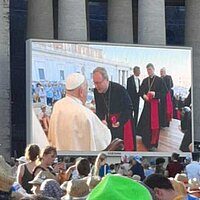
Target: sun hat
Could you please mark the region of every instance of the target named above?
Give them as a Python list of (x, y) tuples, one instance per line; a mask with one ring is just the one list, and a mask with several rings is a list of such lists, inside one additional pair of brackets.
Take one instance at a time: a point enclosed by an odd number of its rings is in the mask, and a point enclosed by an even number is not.
[(26, 156), (22, 156), (16, 159), (17, 161), (22, 163), (26, 163), (27, 161), (25, 157)]
[(15, 179), (16, 178), (12, 177), (11, 166), (8, 165), (3, 157), (3, 156), (0, 155), (0, 191), (5, 192), (9, 192), (13, 183), (14, 183)]
[(198, 178), (191, 178), (193, 179), (189, 179), (188, 182), (187, 192), (191, 194), (194, 193), (198, 193), (196, 192), (200, 193), (200, 184), (197, 179)]
[(60, 187), (60, 185), (56, 180), (52, 179), (47, 179), (43, 181), (40, 187), (41, 194), (48, 197), (53, 197), (57, 199), (59, 199), (65, 194), (63, 190)]
[(88, 180), (84, 179), (76, 179), (72, 180), (68, 182), (66, 190), (68, 194), (72, 197), (83, 197), (87, 195), (88, 195), (89, 191), (89, 187), (86, 182)]
[(152, 200), (152, 197), (148, 189), (138, 182), (126, 177), (118, 175), (114, 175), (108, 174), (110, 175), (105, 176), (102, 180), (91, 192), (88, 196), (87, 200), (130, 200), (134, 199), (141, 200)]
[(99, 176), (92, 176), (87, 178), (87, 183), (89, 187), (90, 190), (94, 189), (101, 181), (101, 177)]
[(41, 185), (42, 184), (44, 180), (49, 179), (56, 179), (56, 178), (51, 172), (45, 171), (40, 171), (34, 178), (32, 181), (29, 181), (30, 184), (37, 185)]
[(69, 75), (66, 80), (66, 89), (69, 90), (73, 90), (77, 88), (84, 82), (85, 78), (82, 74), (78, 73), (73, 73)]

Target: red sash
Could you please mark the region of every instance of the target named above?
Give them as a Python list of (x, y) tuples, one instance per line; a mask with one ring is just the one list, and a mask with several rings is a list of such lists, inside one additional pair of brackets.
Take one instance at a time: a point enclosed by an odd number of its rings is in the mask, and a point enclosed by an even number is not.
[(158, 111), (159, 104), (159, 100), (157, 99), (153, 99), (148, 103), (150, 103), (151, 109), (151, 135), (152, 133), (151, 138), (151, 144), (153, 145), (158, 143), (159, 137), (160, 128), (159, 127), (159, 109)]
[[(130, 118), (124, 125), (124, 150), (127, 151), (134, 151), (135, 149), (134, 144), (133, 131), (132, 126)], [(110, 114), (110, 119), (111, 123), (115, 123), (117, 122), (119, 118), (119, 114)]]
[(172, 120), (173, 116), (173, 109), (172, 105), (171, 94), (169, 90), (166, 94), (166, 108), (167, 122), (170, 122)]
[(179, 109), (176, 111), (177, 115), (177, 119), (180, 120), (181, 118), (181, 111)]

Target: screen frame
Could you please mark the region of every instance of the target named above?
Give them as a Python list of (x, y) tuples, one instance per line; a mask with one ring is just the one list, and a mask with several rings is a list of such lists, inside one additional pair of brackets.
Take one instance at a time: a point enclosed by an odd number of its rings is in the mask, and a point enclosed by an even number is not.
[[(193, 106), (193, 68), (192, 55), (193, 55), (191, 47), (173, 46), (151, 45), (128, 44), (124, 43), (119, 43), (99, 42), (95, 42), (73, 41), (57, 40), (35, 39), (28, 39), (26, 42), (26, 112), (26, 142), (27, 144), (31, 143), (32, 139), (32, 132), (33, 128), (32, 123), (32, 101), (30, 100), (32, 95), (31, 95), (32, 73), (32, 44), (35, 42), (56, 43), (63, 43), (78, 44), (99, 45), (112, 46), (135, 47), (152, 48), (171, 49), (175, 49), (179, 50), (181, 49), (186, 50), (190, 50), (191, 54), (191, 93), (192, 91), (191, 100)], [(127, 152), (127, 154), (139, 154), (145, 156), (171, 156), (171, 152), (152, 152), (144, 151), (146, 152), (140, 151), (130, 151), (132, 152)], [(96, 151), (88, 151), (84, 152), (76, 151), (58, 151), (59, 156), (60, 155), (76, 155), (74, 156), (81, 155), (89, 155), (93, 156), (98, 154), (100, 152)], [(192, 109), (192, 150), (194, 150), (194, 112)], [(122, 152), (118, 151), (109, 151), (107, 152), (108, 156), (121, 156)], [(191, 154), (190, 152), (179, 152), (180, 156), (187, 156)], [(123, 153), (124, 155), (124, 150)]]

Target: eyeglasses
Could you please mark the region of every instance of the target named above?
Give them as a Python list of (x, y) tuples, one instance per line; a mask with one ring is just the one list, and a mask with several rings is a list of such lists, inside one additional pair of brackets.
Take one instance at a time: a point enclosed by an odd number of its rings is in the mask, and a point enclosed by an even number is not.
[(104, 79), (100, 81), (93, 81), (94, 85), (99, 85), (106, 79)]

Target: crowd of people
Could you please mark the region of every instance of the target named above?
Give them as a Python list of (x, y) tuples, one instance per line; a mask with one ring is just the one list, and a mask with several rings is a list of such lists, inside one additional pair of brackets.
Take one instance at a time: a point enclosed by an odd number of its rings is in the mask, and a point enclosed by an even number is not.
[[(24, 160), (20, 158), (21, 162), (14, 168), (7, 164), (2, 156), (0, 156), (0, 199), (5, 200), (9, 199), (24, 200), (40, 199), (43, 200), (47, 199), (66, 200), (105, 200), (112, 199), (119, 200), (123, 199), (156, 200), (188, 200), (192, 199), (196, 200), (200, 198), (200, 152), (193, 152), (191, 157), (180, 158), (178, 153), (173, 153), (171, 158), (157, 157), (143, 157), (137, 154), (130, 155), (124, 159), (122, 158), (120, 163), (110, 163), (108, 158), (106, 152), (101, 152), (95, 157), (60, 157), (59, 162), (58, 161), (57, 151), (54, 147), (50, 146), (41, 149), (35, 144), (31, 144), (26, 147)], [(16, 169), (16, 173), (11, 173), (12, 168)]]

